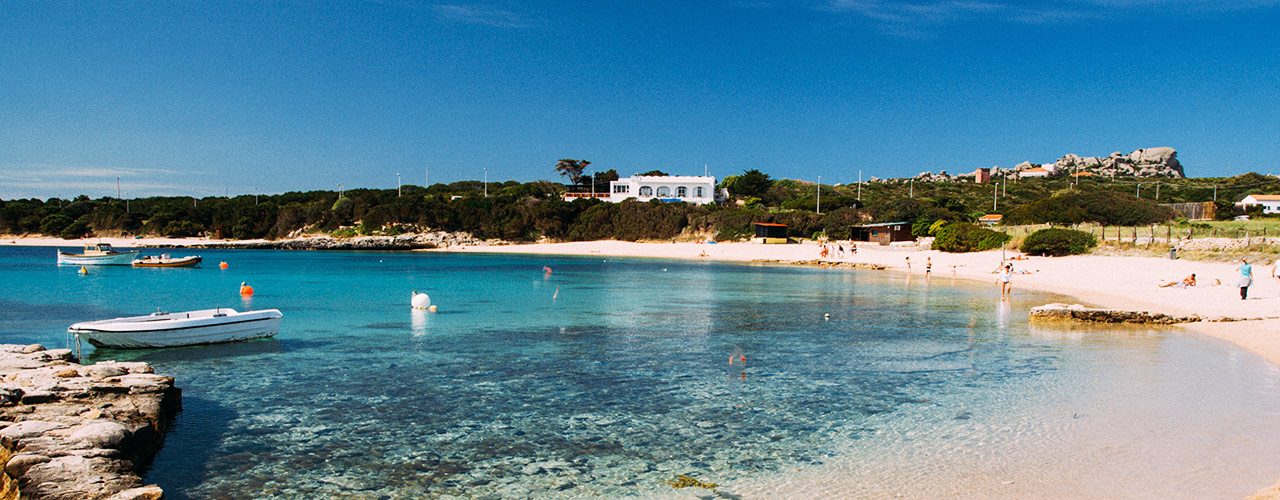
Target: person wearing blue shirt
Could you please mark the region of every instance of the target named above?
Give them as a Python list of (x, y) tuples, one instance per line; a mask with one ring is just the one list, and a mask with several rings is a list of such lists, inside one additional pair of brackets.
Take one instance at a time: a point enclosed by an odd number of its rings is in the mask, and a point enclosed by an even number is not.
[(1247, 260), (1242, 258), (1239, 270), (1241, 275), (1238, 282), (1238, 286), (1240, 287), (1240, 295), (1242, 300), (1246, 300), (1248, 287), (1252, 284), (1251, 267)]

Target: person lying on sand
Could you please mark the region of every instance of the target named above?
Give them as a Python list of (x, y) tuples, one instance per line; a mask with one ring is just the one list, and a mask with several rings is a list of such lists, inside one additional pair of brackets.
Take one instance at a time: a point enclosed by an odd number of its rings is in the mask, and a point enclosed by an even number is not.
[(1161, 287), (1176, 287), (1183, 288), (1196, 286), (1196, 278), (1194, 273), (1183, 279), (1181, 282), (1173, 281), (1158, 285)]

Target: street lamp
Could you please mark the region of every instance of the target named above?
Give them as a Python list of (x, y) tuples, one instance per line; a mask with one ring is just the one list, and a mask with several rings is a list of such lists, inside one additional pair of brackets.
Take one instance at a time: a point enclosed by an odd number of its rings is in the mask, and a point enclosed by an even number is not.
[(819, 174), (817, 185), (817, 195), (816, 210), (817, 214), (821, 214), (820, 204), (821, 196), (821, 177)]

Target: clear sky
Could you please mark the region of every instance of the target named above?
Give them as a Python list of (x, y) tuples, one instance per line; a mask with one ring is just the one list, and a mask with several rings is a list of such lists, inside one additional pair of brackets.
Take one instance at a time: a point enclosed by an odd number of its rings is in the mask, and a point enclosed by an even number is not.
[(701, 174), (705, 165), (718, 177), (756, 168), (777, 177), (851, 183), (859, 176), (895, 177), (1054, 160), (1068, 152), (1092, 157), (1156, 146), (1175, 147), (1190, 177), (1252, 171), (1280, 174), (1280, 0), (931, 0), (529, 1), (437, 3), (390, 0), (361, 2), (265, 1), (0, 1), (0, 198), (115, 195), (117, 176), (128, 195), (214, 195), (360, 187), (395, 188), (397, 172), (406, 184), (461, 180), (516, 180), (559, 179), (552, 169), (559, 158), (586, 159), (624, 175), (656, 169), (675, 174)]

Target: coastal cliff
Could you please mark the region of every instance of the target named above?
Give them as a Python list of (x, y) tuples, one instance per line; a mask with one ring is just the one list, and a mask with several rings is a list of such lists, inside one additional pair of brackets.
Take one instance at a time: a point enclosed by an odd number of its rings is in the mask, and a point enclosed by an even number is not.
[(143, 485), (136, 471), (151, 460), (162, 444), (163, 432), (181, 406), (180, 390), (174, 386), (172, 378), (155, 374), (147, 363), (135, 362), (124, 363), (106, 362), (86, 366), (75, 363), (70, 349), (48, 350), (38, 345), (0, 345), (0, 445), (0, 456), (5, 466), (0, 478), (0, 500), (18, 499), (89, 500), (152, 500), (161, 498), (164, 492), (156, 485)]

